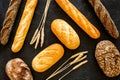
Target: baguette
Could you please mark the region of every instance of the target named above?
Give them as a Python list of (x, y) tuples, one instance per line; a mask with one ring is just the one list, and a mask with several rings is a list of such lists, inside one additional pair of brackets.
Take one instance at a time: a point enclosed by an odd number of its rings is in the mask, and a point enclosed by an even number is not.
[(14, 53), (18, 52), (19, 50), (20, 52), (20, 48), (21, 49), (23, 45), (27, 34), (32, 20), (32, 18), (34, 14), (35, 9), (38, 2), (38, 0), (27, 0), (24, 11), (22, 15), (22, 17), (19, 24), (16, 34), (14, 38), (13, 45), (12, 43), (12, 48), (11, 48)]
[(2, 45), (6, 45), (9, 39), (11, 31), (12, 31), (12, 28), (14, 24), (15, 20), (19, 7), (21, 3), (21, 0), (10, 0), (9, 6), (7, 11), (6, 12), (5, 18), (3, 23), (3, 27), (0, 33), (0, 38), (1, 36), (0, 41)]
[(79, 37), (75, 31), (68, 23), (61, 19), (57, 19), (53, 21), (51, 25), (51, 29), (52, 31), (56, 36), (68, 49), (73, 49), (71, 50), (78, 48), (80, 44), (80, 40)]
[(110, 35), (112, 37), (116, 39), (119, 37), (119, 33), (116, 26), (111, 17), (109, 13), (100, 0), (88, 0), (89, 2), (92, 6), (93, 7), (96, 14), (101, 21), (104, 26)]
[(36, 55), (32, 61), (32, 66), (35, 71), (39, 72), (43, 72), (47, 70), (52, 66), (60, 59), (61, 59), (64, 53), (64, 49), (60, 44), (56, 43), (54, 44), (53, 44), (49, 46), (39, 53), (38, 53), (37, 57)]
[(76, 22), (77, 25), (87, 33), (90, 37), (94, 39), (98, 39), (100, 37), (100, 33), (98, 29), (88, 21), (88, 20), (75, 6), (68, 0), (55, 0), (60, 7), (71, 17), (74, 22)]

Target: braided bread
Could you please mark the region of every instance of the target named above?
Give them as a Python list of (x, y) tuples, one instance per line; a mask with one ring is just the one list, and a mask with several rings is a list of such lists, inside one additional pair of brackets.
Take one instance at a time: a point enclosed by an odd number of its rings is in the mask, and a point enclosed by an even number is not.
[(6, 14), (5, 19), (3, 23), (3, 27), (1, 31), (0, 38), (1, 36), (1, 40), (0, 41), (2, 45), (6, 45), (8, 41), (12, 28), (12, 27), (14, 24), (17, 13), (21, 2), (21, 0), (11, 0), (7, 11)]
[(117, 39), (119, 37), (119, 33), (114, 22), (113, 21), (110, 15), (107, 10), (104, 6), (100, 0), (88, 0), (89, 2), (93, 7), (96, 14), (101, 21), (104, 26), (108, 32), (113, 38)]

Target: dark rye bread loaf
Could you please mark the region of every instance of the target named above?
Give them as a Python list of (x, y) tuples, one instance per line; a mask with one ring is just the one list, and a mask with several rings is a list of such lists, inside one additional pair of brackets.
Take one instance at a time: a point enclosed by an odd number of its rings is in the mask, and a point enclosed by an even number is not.
[(21, 3), (21, 0), (11, 0), (7, 11), (6, 12), (5, 19), (4, 20), (2, 29), (0, 33), (0, 41), (2, 45), (6, 45), (8, 41), (12, 28), (12, 27), (14, 24), (15, 20), (19, 7)]
[(13, 59), (9, 61), (8, 62), (6, 65), (6, 72), (8, 76), (10, 79), (11, 80), (33, 80), (33, 78), (31, 72), (29, 68), (25, 62), (19, 58), (14, 58), (16, 59)]
[(114, 77), (119, 75), (120, 73), (120, 54), (118, 50), (113, 43), (108, 40), (104, 40), (100, 42), (99, 42), (96, 47), (95, 56), (98, 63), (100, 67), (106, 76), (110, 77)]
[(88, 0), (89, 2), (92, 6), (93, 7), (96, 14), (104, 26), (105, 28), (112, 37), (116, 39), (119, 37), (119, 33), (116, 26), (109, 13), (100, 0)]

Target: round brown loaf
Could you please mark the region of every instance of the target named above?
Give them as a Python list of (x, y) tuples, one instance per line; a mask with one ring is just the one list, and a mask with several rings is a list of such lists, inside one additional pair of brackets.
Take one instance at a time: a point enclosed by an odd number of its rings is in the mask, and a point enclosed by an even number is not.
[(106, 76), (110, 77), (114, 77), (119, 75), (120, 73), (120, 55), (118, 50), (113, 43), (107, 40), (102, 40), (104, 41), (99, 42), (96, 47), (95, 56), (98, 63), (100, 67)]
[(11, 80), (33, 80), (33, 78), (31, 72), (29, 68), (25, 62), (19, 58), (14, 58), (16, 59), (13, 59), (9, 61), (8, 62), (6, 65), (6, 72), (8, 76), (10, 79)]

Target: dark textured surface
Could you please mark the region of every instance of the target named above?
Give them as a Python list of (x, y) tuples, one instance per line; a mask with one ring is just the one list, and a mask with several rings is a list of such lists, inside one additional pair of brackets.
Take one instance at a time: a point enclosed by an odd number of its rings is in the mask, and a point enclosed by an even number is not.
[(119, 75), (120, 73), (120, 56), (119, 52), (116, 48), (115, 46), (111, 41), (107, 40), (103, 40), (99, 42), (96, 47), (95, 54), (96, 59), (100, 67), (106, 76), (111, 77), (115, 77)]
[[(8, 60), (18, 57), (22, 58), (28, 65), (30, 68), (32, 72), (34, 79), (35, 80), (44, 80), (67, 59), (72, 55), (76, 53), (77, 52), (87, 50), (89, 51), (88, 56), (88, 58), (87, 58), (89, 62), (85, 65), (74, 71), (64, 78), (63, 80), (120, 80), (120, 75), (117, 77), (113, 78), (109, 78), (104, 75), (102, 71), (99, 67), (95, 59), (94, 53), (95, 55), (95, 49), (96, 45), (99, 41), (107, 39), (111, 41), (117, 46), (118, 50), (120, 50), (120, 37), (116, 40), (110, 37), (106, 30), (104, 28), (100, 21), (95, 14), (95, 13), (92, 7), (88, 2), (88, 0), (70, 0), (92, 23), (99, 29), (101, 33), (101, 37), (100, 38), (96, 40), (92, 39), (84, 32), (68, 17), (66, 13), (62, 11), (62, 9), (58, 6), (54, 0), (52, 0), (48, 13), (48, 14), (45, 27), (45, 42), (43, 47), (41, 48), (39, 47), (36, 51), (33, 47), (35, 46), (30, 46), (29, 43), (32, 36), (34, 32), (38, 25), (40, 18), (41, 20), (42, 13), (43, 13), (46, 0), (39, 0), (39, 2), (36, 9), (31, 25), (23, 47), (21, 51), (15, 54), (11, 52), (11, 47), (16, 30), (18, 26), (19, 21), (23, 11), (25, 3), (26, 0), (22, 0), (22, 3), (18, 12), (18, 14), (15, 23), (13, 27), (13, 30), (10, 37), (8, 44), (5, 46), (0, 45), (0, 80), (9, 80), (5, 73), (4, 68), (5, 70), (5, 66)], [(63, 45), (65, 49), (65, 54), (61, 60), (47, 71), (43, 73), (38, 73), (33, 70), (31, 66), (31, 62), (32, 60), (38, 53), (39, 52), (49, 45), (56, 42), (60, 43), (60, 42), (53, 34), (50, 29), (50, 25), (53, 20), (57, 18), (59, 18), (63, 19), (69, 23), (76, 31), (78, 33), (81, 40), (81, 44), (79, 48), (73, 51), (72, 51), (68, 49)], [(120, 31), (120, 8), (120, 1), (118, 0), (102, 0), (103, 4), (105, 5), (109, 12), (117, 27), (120, 33)], [(0, 29), (2, 28), (2, 24), (4, 19), (5, 13), (8, 7), (9, 1), (10, 0), (0, 0)], [(60, 74), (55, 77), (50, 80), (58, 80), (58, 78), (63, 74)]]

